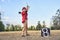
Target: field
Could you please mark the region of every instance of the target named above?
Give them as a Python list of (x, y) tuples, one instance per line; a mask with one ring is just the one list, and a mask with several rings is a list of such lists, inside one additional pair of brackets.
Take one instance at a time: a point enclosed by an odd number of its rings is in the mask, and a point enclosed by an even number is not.
[(21, 31), (17, 31), (5, 32), (0, 32), (0, 40), (60, 40), (60, 30), (51, 30), (51, 35), (48, 37), (41, 37), (41, 32), (39, 31), (28, 31), (28, 32), (30, 35), (31, 36), (21, 37)]

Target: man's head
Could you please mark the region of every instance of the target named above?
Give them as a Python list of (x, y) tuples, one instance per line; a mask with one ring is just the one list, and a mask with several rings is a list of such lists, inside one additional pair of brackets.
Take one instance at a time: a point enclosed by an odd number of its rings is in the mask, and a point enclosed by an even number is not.
[(23, 6), (22, 11), (26, 11), (27, 10), (25, 6), (24, 8)]

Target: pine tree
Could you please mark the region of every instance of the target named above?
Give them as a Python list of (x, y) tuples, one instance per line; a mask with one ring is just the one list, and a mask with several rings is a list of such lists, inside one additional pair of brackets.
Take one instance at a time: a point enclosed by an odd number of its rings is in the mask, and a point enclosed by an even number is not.
[(38, 23), (36, 27), (36, 30), (41, 30), (42, 27), (39, 20)]
[(3, 25), (2, 21), (0, 21), (0, 31), (4, 31), (4, 23)]
[(1, 11), (0, 13), (0, 31), (4, 31), (4, 25), (1, 20)]

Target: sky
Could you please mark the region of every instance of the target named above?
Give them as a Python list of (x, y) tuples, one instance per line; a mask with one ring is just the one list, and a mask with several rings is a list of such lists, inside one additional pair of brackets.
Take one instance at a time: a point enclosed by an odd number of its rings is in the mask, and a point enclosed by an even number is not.
[(16, 24), (22, 25), (21, 20), (22, 22), (21, 18), (22, 19), (21, 15), (17, 13), (20, 11), (22, 11), (22, 7), (26, 6), (24, 7), (28, 6), (26, 5), (28, 4), (30, 8), (29, 7), (28, 16), (28, 26), (34, 25), (35, 26), (36, 26), (38, 21), (40, 21), (41, 25), (44, 20), (45, 22), (47, 27), (51, 26), (50, 25), (50, 23), (52, 16), (54, 16), (58, 8), (59, 10), (60, 6), (59, 3), (60, 5), (60, 0), (0, 0), (0, 11), (2, 14), (2, 20), (4, 24), (11, 24), (18, 25)]

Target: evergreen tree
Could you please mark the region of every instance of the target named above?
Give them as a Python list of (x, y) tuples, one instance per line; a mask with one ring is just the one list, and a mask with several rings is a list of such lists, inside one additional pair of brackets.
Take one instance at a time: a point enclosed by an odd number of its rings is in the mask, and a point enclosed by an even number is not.
[(12, 24), (10, 30), (13, 31), (14, 31), (15, 26)]
[(7, 26), (5, 30), (8, 31), (10, 31), (10, 24), (6, 24)]
[(0, 21), (0, 31), (4, 31), (5, 30), (4, 27), (4, 23), (3, 25), (2, 21)]
[(31, 30), (35, 30), (35, 27), (33, 26), (31, 26), (27, 29)]
[(0, 31), (4, 31), (5, 29), (4, 30), (4, 25), (1, 20), (1, 11), (0, 13)]
[(52, 16), (52, 24), (53, 22), (51, 29), (59, 30), (60, 28), (60, 9), (58, 9), (55, 16)]
[(45, 22), (44, 20), (43, 23), (43, 28), (46, 27)]
[(42, 27), (39, 20), (38, 23), (36, 27), (36, 30), (41, 30)]

